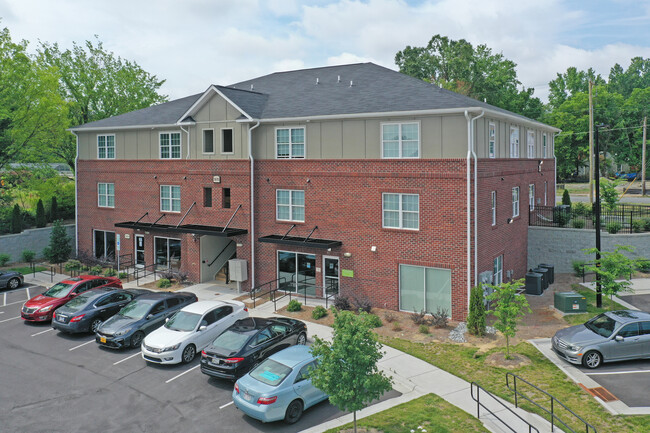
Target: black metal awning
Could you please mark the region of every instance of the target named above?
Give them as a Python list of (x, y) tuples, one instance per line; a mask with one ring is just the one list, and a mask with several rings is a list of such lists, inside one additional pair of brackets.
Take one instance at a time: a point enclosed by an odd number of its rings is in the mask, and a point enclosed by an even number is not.
[(179, 226), (173, 225), (153, 223), (127, 221), (115, 223), (115, 227), (126, 228), (137, 230), (156, 231), (162, 231), (174, 233), (190, 233), (200, 235), (207, 235), (223, 237), (231, 237), (249, 233), (248, 230), (235, 228), (212, 226), (188, 224)]
[(326, 249), (338, 247), (342, 245), (342, 241), (323, 239), (291, 236), (275, 235), (270, 235), (258, 238), (259, 242), (271, 243), (296, 246), (309, 247), (322, 249)]

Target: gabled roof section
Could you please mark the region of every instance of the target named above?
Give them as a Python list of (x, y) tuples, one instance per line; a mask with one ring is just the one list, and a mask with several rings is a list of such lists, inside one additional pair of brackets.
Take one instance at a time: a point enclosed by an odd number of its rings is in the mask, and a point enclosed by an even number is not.
[(255, 118), (259, 118), (269, 96), (262, 93), (232, 88), (216, 85), (211, 85), (181, 117), (184, 118), (195, 115), (210, 99), (215, 94), (219, 95), (240, 112), (244, 118), (251, 120)]
[(176, 124), (180, 120), (182, 115), (197, 101), (202, 94), (200, 93), (194, 95), (138, 110), (85, 124), (71, 128), (72, 131), (78, 131), (100, 129), (138, 127), (149, 126), (160, 126)]

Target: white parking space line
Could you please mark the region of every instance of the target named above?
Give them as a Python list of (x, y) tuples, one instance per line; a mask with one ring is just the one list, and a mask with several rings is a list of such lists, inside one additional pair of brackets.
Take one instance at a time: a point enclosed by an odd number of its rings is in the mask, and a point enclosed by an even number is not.
[(30, 292), (28, 287), (25, 288), (27, 294), (27, 298), (28, 300), (31, 299)]
[(20, 316), (12, 318), (1, 320), (0, 319), (0, 323), (2, 323), (13, 320), (20, 319)]
[(88, 341), (79, 345), (69, 349), (69, 351), (72, 351), (78, 348), (82, 347), (91, 343), (95, 342), (95, 339)]
[(0, 311), (0, 314), (4, 314), (4, 311)]
[(7, 293), (4, 293), (4, 298), (3, 305), (4, 307), (7, 303)]
[(27, 301), (25, 300), (20, 300), (22, 301), (17, 301), (6, 304), (1, 307), (3, 307), (17, 304), (21, 304), (21, 303), (23, 304)]
[(141, 355), (141, 352), (138, 352), (128, 357), (118, 361), (112, 364), (115, 365), (119, 364), (121, 363), (136, 356)]
[(40, 335), (54, 330), (54, 328), (50, 328), (48, 329), (31, 335), (31, 337), (32, 337)]
[(618, 371), (604, 372), (584, 373), (589, 376), (594, 375), (602, 375), (621, 374), (625, 374), (646, 373), (650, 373), (650, 370), (634, 370), (630, 371)]
[(174, 380), (190, 372), (191, 371), (196, 369), (200, 367), (200, 365), (198, 365), (196, 366), (191, 368), (182, 373), (181, 373), (174, 377), (166, 381), (165, 383), (169, 383)]
[(234, 402), (232, 401), (219, 407), (219, 409), (222, 409), (228, 406), (233, 404)]

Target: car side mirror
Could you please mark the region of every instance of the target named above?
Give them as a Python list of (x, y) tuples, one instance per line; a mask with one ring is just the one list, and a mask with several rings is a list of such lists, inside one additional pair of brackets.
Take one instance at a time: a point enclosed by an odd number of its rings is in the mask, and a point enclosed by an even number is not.
[(198, 329), (199, 332), (201, 332), (207, 329), (207, 326), (205, 325), (201, 325)]
[(154, 316), (153, 314), (149, 314), (146, 316), (146, 320), (149, 320), (153, 318)]
[(165, 318), (165, 322), (167, 322), (171, 319), (168, 317), (167, 317)]
[(620, 336), (621, 335), (616, 335), (615, 340), (619, 342), (624, 341), (624, 337)]

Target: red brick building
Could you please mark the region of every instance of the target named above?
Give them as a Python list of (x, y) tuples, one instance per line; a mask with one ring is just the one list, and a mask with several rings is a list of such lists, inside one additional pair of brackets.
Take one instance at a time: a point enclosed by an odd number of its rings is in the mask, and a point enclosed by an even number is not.
[[(555, 203), (555, 167), (552, 138), (557, 129), (370, 63), (276, 73), (229, 86), (210, 86), (204, 93), (73, 128), (78, 138), (77, 184), (77, 211), (78, 249), (101, 257), (132, 256), (137, 265), (179, 268), (194, 281), (210, 282), (232, 257), (245, 260), (249, 278), (241, 284), (246, 290), (267, 283), (321, 297), (328, 291), (372, 302), (373, 306), (410, 311), (446, 309), (455, 320), (466, 317), (469, 288), (488, 275), (495, 282), (522, 277), (526, 271), (528, 206)], [(121, 240), (119, 255), (116, 250), (117, 234)]]

